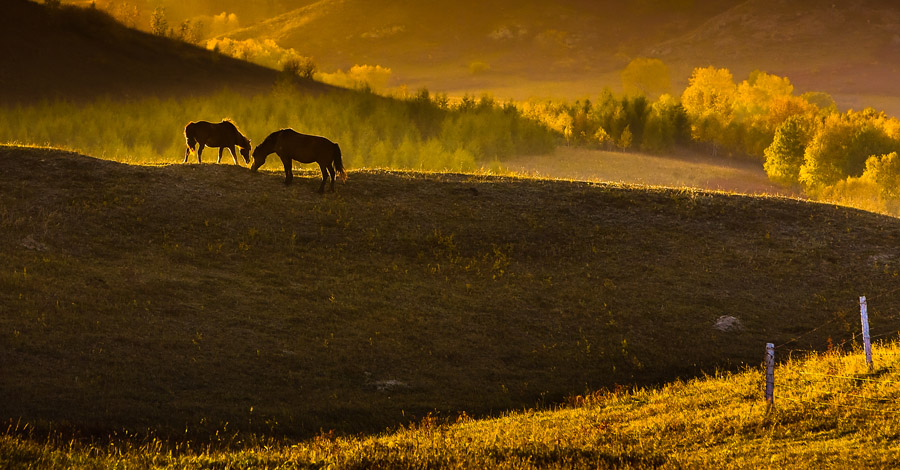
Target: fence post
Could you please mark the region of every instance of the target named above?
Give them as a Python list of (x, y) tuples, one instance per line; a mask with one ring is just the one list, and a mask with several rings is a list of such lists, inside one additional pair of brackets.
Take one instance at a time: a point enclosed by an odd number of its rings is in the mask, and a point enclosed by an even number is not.
[(871, 343), (869, 331), (869, 327), (866, 296), (860, 296), (860, 307), (861, 317), (862, 333), (867, 366), (871, 369), (873, 365), (871, 349)]
[(774, 356), (774, 343), (766, 343), (766, 350), (765, 362), (766, 366), (766, 400), (769, 405), (773, 404), (774, 400), (774, 363), (775, 365)]

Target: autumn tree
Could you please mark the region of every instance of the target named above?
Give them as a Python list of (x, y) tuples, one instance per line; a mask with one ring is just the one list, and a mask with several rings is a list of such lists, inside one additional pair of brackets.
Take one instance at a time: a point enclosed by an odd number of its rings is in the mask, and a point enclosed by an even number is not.
[(747, 79), (737, 86), (733, 108), (736, 118), (743, 121), (751, 121), (765, 117), (768, 113), (773, 101), (777, 99), (792, 96), (793, 92), (793, 86), (787, 78), (769, 74), (755, 70)]
[(764, 169), (771, 180), (787, 185), (797, 184), (799, 180), (800, 169), (804, 162), (804, 154), (809, 140), (809, 136), (803, 118), (796, 116), (790, 116), (776, 130), (773, 142), (764, 151), (765, 158)]
[(830, 114), (816, 133), (805, 152), (803, 165), (800, 170), (799, 180), (807, 187), (828, 186), (848, 177), (859, 177), (865, 169), (866, 162), (870, 156), (887, 154), (900, 149), (896, 136), (888, 134), (893, 131), (894, 120), (886, 119), (883, 113), (877, 113), (873, 110), (869, 109), (861, 112), (849, 112), (845, 114)]
[(691, 134), (690, 124), (688, 116), (682, 105), (671, 95), (665, 94), (652, 104), (643, 134), (641, 148), (646, 151), (659, 152), (670, 150), (677, 145), (684, 145), (690, 142)]
[(166, 11), (164, 7), (156, 7), (153, 12), (150, 19), (150, 32), (155, 35), (160, 36), (167, 36), (169, 31), (168, 21), (166, 17)]
[(106, 8), (107, 12), (113, 16), (118, 21), (124, 25), (131, 28), (136, 28), (140, 17), (140, 10), (137, 5), (126, 1), (120, 2), (112, 2), (112, 1), (107, 4)]
[(817, 106), (820, 110), (831, 113), (832, 112), (837, 112), (837, 106), (832, 96), (827, 93), (821, 92), (806, 92), (801, 95), (801, 98), (811, 104)]
[(671, 81), (668, 68), (661, 59), (656, 59), (639, 57), (634, 59), (625, 67), (620, 74), (624, 93), (628, 95), (634, 95), (645, 96), (651, 99), (655, 99), (661, 95), (671, 91)]
[(875, 184), (879, 191), (887, 206), (888, 211), (896, 214), (900, 208), (900, 157), (896, 151), (885, 155), (870, 157), (866, 162), (866, 166), (861, 179)]
[(291, 55), (283, 60), (281, 64), (283, 74), (291, 78), (298, 78), (310, 80), (313, 79), (317, 68), (315, 61), (311, 58), (297, 55)]
[(733, 118), (733, 106), (737, 88), (729, 69), (711, 67), (694, 69), (687, 88), (683, 92), (681, 101), (692, 122), (692, 130), (694, 138), (700, 141), (713, 142), (731, 122)]

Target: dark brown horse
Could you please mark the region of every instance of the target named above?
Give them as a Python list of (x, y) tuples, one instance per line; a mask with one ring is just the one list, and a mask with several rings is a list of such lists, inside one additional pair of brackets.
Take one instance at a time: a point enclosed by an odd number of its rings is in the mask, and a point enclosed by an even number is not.
[(285, 184), (290, 184), (293, 178), (292, 169), (292, 159), (302, 163), (318, 163), (322, 172), (322, 182), (318, 190), (321, 194), (330, 175), (331, 180), (330, 191), (334, 193), (334, 185), (335, 175), (339, 174), (342, 180), (346, 180), (347, 176), (342, 163), (342, 155), (339, 145), (323, 137), (301, 134), (291, 129), (283, 129), (272, 133), (253, 151), (253, 163), (250, 170), (255, 171), (264, 164), (269, 154), (275, 153), (281, 158), (285, 173)]
[(190, 153), (198, 143), (200, 148), (196, 150), (199, 164), (204, 147), (219, 147), (217, 163), (221, 162), (224, 149), (229, 149), (235, 164), (239, 165), (236, 158), (235, 145), (241, 148), (240, 152), (246, 163), (250, 164), (251, 141), (243, 135), (232, 121), (226, 119), (219, 123), (211, 123), (206, 121), (190, 122), (184, 129), (187, 147), (183, 163), (187, 162)]

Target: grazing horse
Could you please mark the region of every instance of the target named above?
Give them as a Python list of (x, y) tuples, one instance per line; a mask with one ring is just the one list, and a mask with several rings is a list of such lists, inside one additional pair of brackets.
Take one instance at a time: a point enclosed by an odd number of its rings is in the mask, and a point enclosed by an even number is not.
[(241, 148), (240, 152), (246, 163), (250, 164), (250, 157), (251, 141), (242, 134), (231, 120), (226, 119), (219, 123), (211, 123), (206, 121), (190, 122), (184, 129), (187, 147), (183, 163), (187, 162), (190, 152), (194, 150), (195, 146), (199, 143), (197, 151), (198, 163), (201, 163), (202, 150), (207, 146), (219, 148), (217, 163), (221, 162), (224, 149), (229, 149), (235, 164), (239, 165), (236, 158), (235, 145)]
[(253, 163), (250, 169), (255, 171), (264, 164), (269, 154), (276, 153), (281, 159), (284, 166), (285, 176), (285, 184), (290, 184), (293, 178), (292, 169), (292, 159), (302, 163), (318, 163), (322, 172), (322, 182), (318, 190), (321, 194), (330, 175), (331, 180), (330, 191), (334, 193), (334, 185), (335, 175), (339, 174), (343, 182), (347, 177), (346, 172), (343, 167), (341, 151), (339, 145), (323, 137), (301, 134), (291, 129), (283, 129), (272, 133), (253, 151)]

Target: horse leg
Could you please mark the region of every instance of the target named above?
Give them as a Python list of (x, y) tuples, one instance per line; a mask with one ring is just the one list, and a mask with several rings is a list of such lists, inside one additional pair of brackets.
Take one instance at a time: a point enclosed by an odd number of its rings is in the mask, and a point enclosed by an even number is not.
[(216, 163), (219, 164), (221, 161), (224, 149), (224, 147), (219, 147), (218, 154), (218, 158)]
[(285, 174), (285, 179), (284, 184), (286, 185), (291, 184), (293, 178), (292, 171), (292, 161), (290, 158), (280, 157), (283, 163)]
[(185, 152), (184, 161), (183, 159), (182, 164), (186, 163), (188, 159), (190, 153), (192, 149), (191, 147), (188, 147)]
[(322, 171), (322, 181), (320, 186), (317, 192), (321, 194), (324, 193), (324, 188), (328, 178), (328, 171), (325, 169), (327, 168), (325, 164), (321, 163), (319, 163), (321, 171)]
[(325, 167), (329, 174), (331, 180), (330, 185), (330, 192), (334, 193), (335, 191), (334, 185), (335, 183), (335, 175), (336, 173), (334, 168), (333, 163), (326, 165)]
[(205, 148), (205, 144), (201, 143), (198, 148), (197, 154), (198, 158), (198, 164), (201, 163), (202, 163), (201, 158), (203, 149)]
[(233, 145), (229, 147), (229, 150), (233, 158), (234, 162), (235, 165), (239, 165), (238, 161), (236, 157), (235, 146), (233, 146)]

